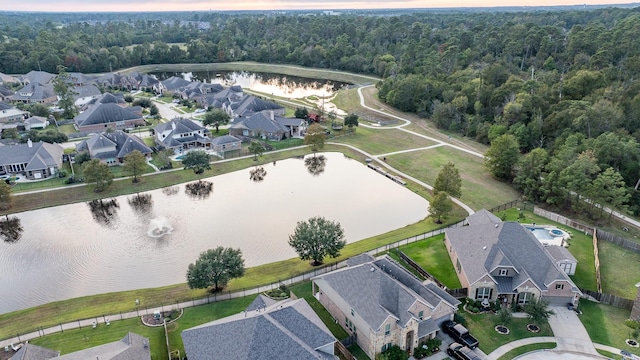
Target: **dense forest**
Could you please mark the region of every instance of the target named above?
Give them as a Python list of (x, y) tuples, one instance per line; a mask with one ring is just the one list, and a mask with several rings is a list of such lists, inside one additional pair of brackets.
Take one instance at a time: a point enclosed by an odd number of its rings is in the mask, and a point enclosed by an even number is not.
[(627, 203), (635, 213), (640, 212), (640, 196), (636, 190), (640, 172), (640, 8), (600, 8), (591, 10), (508, 12), (417, 12), (388, 16), (348, 13), (337, 16), (319, 14), (199, 13), (181, 13), (171, 16), (161, 14), (89, 14), (81, 21), (71, 15), (0, 13), (0, 72), (16, 74), (38, 69), (54, 72), (61, 63), (69, 71), (97, 73), (143, 64), (194, 62), (219, 62), (248, 60), (269, 63), (285, 63), (378, 75), (384, 79), (378, 85), (380, 99), (400, 110), (417, 113), (432, 120), (438, 127), (491, 145), (492, 160), (489, 164), (495, 176), (514, 183), (526, 199), (564, 206), (599, 217), (605, 215), (588, 202), (574, 200), (583, 197), (620, 207)]

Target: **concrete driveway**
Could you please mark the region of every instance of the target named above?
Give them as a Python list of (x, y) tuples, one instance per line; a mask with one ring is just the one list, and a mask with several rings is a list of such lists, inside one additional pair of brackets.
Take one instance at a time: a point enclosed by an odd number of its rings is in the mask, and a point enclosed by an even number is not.
[(566, 351), (575, 353), (588, 354), (598, 356), (602, 358), (597, 352), (586, 330), (575, 312), (564, 307), (551, 307), (556, 314), (550, 317), (549, 322), (557, 342), (557, 351)]

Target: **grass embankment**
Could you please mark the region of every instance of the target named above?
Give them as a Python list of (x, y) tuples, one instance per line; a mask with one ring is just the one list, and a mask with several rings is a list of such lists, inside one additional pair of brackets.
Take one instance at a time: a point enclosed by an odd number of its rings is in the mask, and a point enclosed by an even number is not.
[(545, 343), (539, 343), (526, 345), (513, 349), (502, 356), (497, 360), (510, 360), (515, 358), (526, 353), (534, 351), (547, 349), (551, 349), (555, 348), (558, 344), (551, 342)]
[(372, 84), (382, 79), (372, 76), (362, 75), (339, 71), (325, 69), (307, 68), (292, 65), (270, 64), (266, 64), (254, 62), (227, 62), (225, 63), (187, 64), (158, 64), (138, 66), (120, 70), (121, 73), (129, 74), (133, 72), (193, 72), (216, 71), (230, 71), (267, 72), (317, 79), (324, 79), (337, 81), (354, 84)]
[(355, 133), (347, 137), (343, 137), (330, 140), (333, 141), (348, 144), (356, 147), (372, 155), (379, 155), (392, 152), (432, 146), (436, 144), (436, 142), (396, 129), (388, 129), (383, 131), (361, 127), (356, 129)]

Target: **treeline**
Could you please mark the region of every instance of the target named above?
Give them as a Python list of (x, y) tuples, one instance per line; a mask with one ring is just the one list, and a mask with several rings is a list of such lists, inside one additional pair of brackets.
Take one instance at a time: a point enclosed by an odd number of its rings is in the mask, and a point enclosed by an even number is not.
[[(589, 172), (590, 182), (610, 168), (623, 178), (632, 208), (639, 206), (634, 188), (640, 176), (640, 81), (640, 9), (603, 8), (589, 11), (559, 11), (448, 13), (425, 12), (393, 16), (339, 15), (304, 15), (201, 13), (164, 15), (157, 13), (138, 18), (131, 14), (111, 15), (97, 14), (95, 21), (66, 18), (64, 24), (54, 17), (28, 21), (29, 14), (0, 14), (0, 72), (12, 74), (38, 69), (55, 72), (57, 65), (64, 65), (68, 71), (103, 72), (142, 64), (190, 62), (194, 63), (250, 60), (267, 63), (284, 63), (378, 75), (385, 79), (378, 84), (380, 99), (400, 110), (414, 112), (433, 120), (438, 127), (489, 144), (508, 135), (517, 145), (517, 155), (543, 149), (547, 158), (537, 181), (551, 181), (557, 174), (551, 168), (561, 163), (565, 167), (586, 157), (599, 168)], [(565, 183), (551, 184), (531, 190), (518, 180), (518, 185), (528, 198), (557, 205), (569, 203), (575, 190)], [(522, 177), (523, 165), (513, 161), (500, 177), (510, 180)], [(563, 190), (550, 190), (555, 185)], [(573, 149), (569, 158), (567, 147)]]

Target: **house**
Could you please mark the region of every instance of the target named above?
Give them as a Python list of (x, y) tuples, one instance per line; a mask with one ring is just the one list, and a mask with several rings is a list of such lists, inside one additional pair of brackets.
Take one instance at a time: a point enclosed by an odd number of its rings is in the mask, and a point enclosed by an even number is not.
[(411, 353), (415, 348), (424, 344), (427, 340), (436, 336), (440, 324), (446, 320), (452, 320), (460, 302), (430, 281), (422, 282), (393, 260), (387, 256), (375, 259), (366, 253), (348, 260), (348, 267), (312, 278), (313, 294), (346, 331), (356, 338), (357, 343), (368, 356), (373, 359), (375, 355), (395, 345)]
[(53, 104), (57, 102), (57, 97), (53, 89), (53, 85), (49, 84), (44, 85), (40, 83), (35, 82), (31, 82), (26, 85), (19, 90), (13, 95), (9, 96), (9, 100), (13, 102), (33, 103), (48, 104)]
[(328, 329), (304, 299), (289, 299), (277, 302), (265, 301), (261, 294), (244, 312), (182, 331), (182, 337), (187, 357), (191, 360), (230, 360), (273, 359), (286, 360), (323, 359), (328, 360), (339, 359), (333, 354), (336, 340)]
[(0, 84), (5, 84), (16, 83), (20, 81), (15, 77), (0, 72)]
[(74, 106), (80, 107), (86, 104), (95, 99), (99, 98), (102, 94), (100, 90), (94, 85), (79, 85), (81, 86), (76, 86), (71, 89), (74, 93)]
[(163, 89), (163, 86), (160, 81), (151, 75), (146, 74), (142, 73), (135, 72), (130, 75), (131, 78), (135, 79), (136, 83), (135, 85), (135, 89), (153, 91), (156, 93), (162, 93)]
[(10, 89), (4, 86), (0, 86), (0, 102), (4, 102), (9, 100), (10, 96), (14, 95), (14, 92)]
[(223, 135), (225, 136), (218, 137), (211, 139), (211, 146), (212, 150), (216, 152), (219, 157), (224, 159), (226, 153), (234, 151), (239, 152), (241, 148), (241, 140), (233, 136), (229, 135)]
[(553, 305), (575, 304), (582, 295), (580, 291), (570, 278), (567, 272), (575, 271), (576, 258), (569, 259), (572, 265), (564, 269), (559, 266), (567, 259), (555, 259), (530, 231), (517, 222), (503, 222), (485, 209), (467, 218), (468, 226), (447, 229), (445, 233), (445, 245), (459, 279), (463, 287), (468, 289), (469, 297), (476, 300), (499, 300), (506, 304), (516, 303), (522, 305), (541, 297)]
[(83, 111), (87, 110), (90, 107), (96, 104), (102, 104), (113, 103), (118, 105), (122, 107), (127, 107), (128, 105), (124, 99), (124, 96), (121, 94), (114, 94), (107, 92), (98, 97), (91, 100), (87, 103), (82, 106), (81, 109)]
[(69, 72), (65, 81), (68, 84), (74, 87), (78, 87), (87, 86), (91, 84), (97, 77), (93, 75), (89, 75), (78, 72)]
[(99, 77), (93, 81), (96, 84), (105, 88), (112, 89), (121, 89), (130, 91), (138, 88), (138, 81), (134, 77), (117, 73), (109, 73)]
[(25, 119), (30, 116), (29, 112), (18, 109), (6, 103), (0, 102), (0, 131), (4, 129), (11, 128), (17, 128), (24, 125)]
[(135, 150), (139, 151), (148, 158), (151, 158), (152, 151), (138, 136), (131, 135), (119, 130), (111, 132), (106, 132), (98, 134), (91, 134), (89, 138), (76, 145), (77, 152), (87, 151), (92, 159), (96, 158), (110, 166), (124, 163), (124, 157)]
[(50, 124), (48, 118), (37, 116), (33, 116), (24, 120), (22, 126), (18, 125), (18, 128), (24, 127), (24, 131), (29, 131), (33, 129), (43, 129)]
[(279, 116), (283, 116), (285, 112), (285, 108), (275, 103), (258, 98), (252, 95), (245, 95), (239, 99), (231, 100), (223, 105), (222, 109), (226, 111), (232, 118), (239, 117), (246, 117), (256, 113), (268, 110), (272, 111)]
[(42, 142), (32, 143), (29, 139), (27, 143), (0, 147), (0, 175), (22, 175), (31, 180), (44, 179), (56, 175), (58, 171), (62, 166), (62, 160), (63, 148), (59, 145)]
[(268, 110), (252, 114), (246, 117), (236, 118), (229, 128), (229, 134), (236, 136), (242, 136), (267, 139), (277, 141), (301, 135), (306, 126), (305, 120), (294, 118), (287, 118), (277, 115), (272, 110)]
[(165, 80), (161, 81), (163, 88), (163, 93), (166, 95), (171, 95), (175, 93), (180, 93), (181, 90), (188, 86), (191, 82), (179, 77), (173, 76)]
[(149, 344), (149, 340), (145, 337), (129, 332), (123, 339), (113, 342), (78, 351), (60, 356), (58, 351), (54, 351), (46, 348), (27, 343), (11, 357), (11, 360), (84, 360), (89, 359), (112, 360), (118, 360), (122, 359), (131, 360), (151, 360)]
[(133, 128), (137, 126), (145, 125), (145, 121), (140, 113), (135, 113), (135, 109), (122, 107), (115, 103), (97, 103), (75, 117), (74, 119), (76, 127), (79, 131), (86, 132), (91, 132), (102, 131), (108, 127), (119, 129)]
[(176, 118), (168, 122), (157, 125), (154, 129), (155, 137), (155, 141), (161, 148), (174, 150), (174, 154), (180, 154), (190, 149), (200, 148), (209, 149), (213, 146), (209, 137), (209, 130), (188, 119), (180, 118)]
[(50, 84), (56, 75), (43, 71), (32, 70), (28, 73), (20, 77), (19, 81), (24, 84), (36, 83), (45, 85), (46, 84)]

